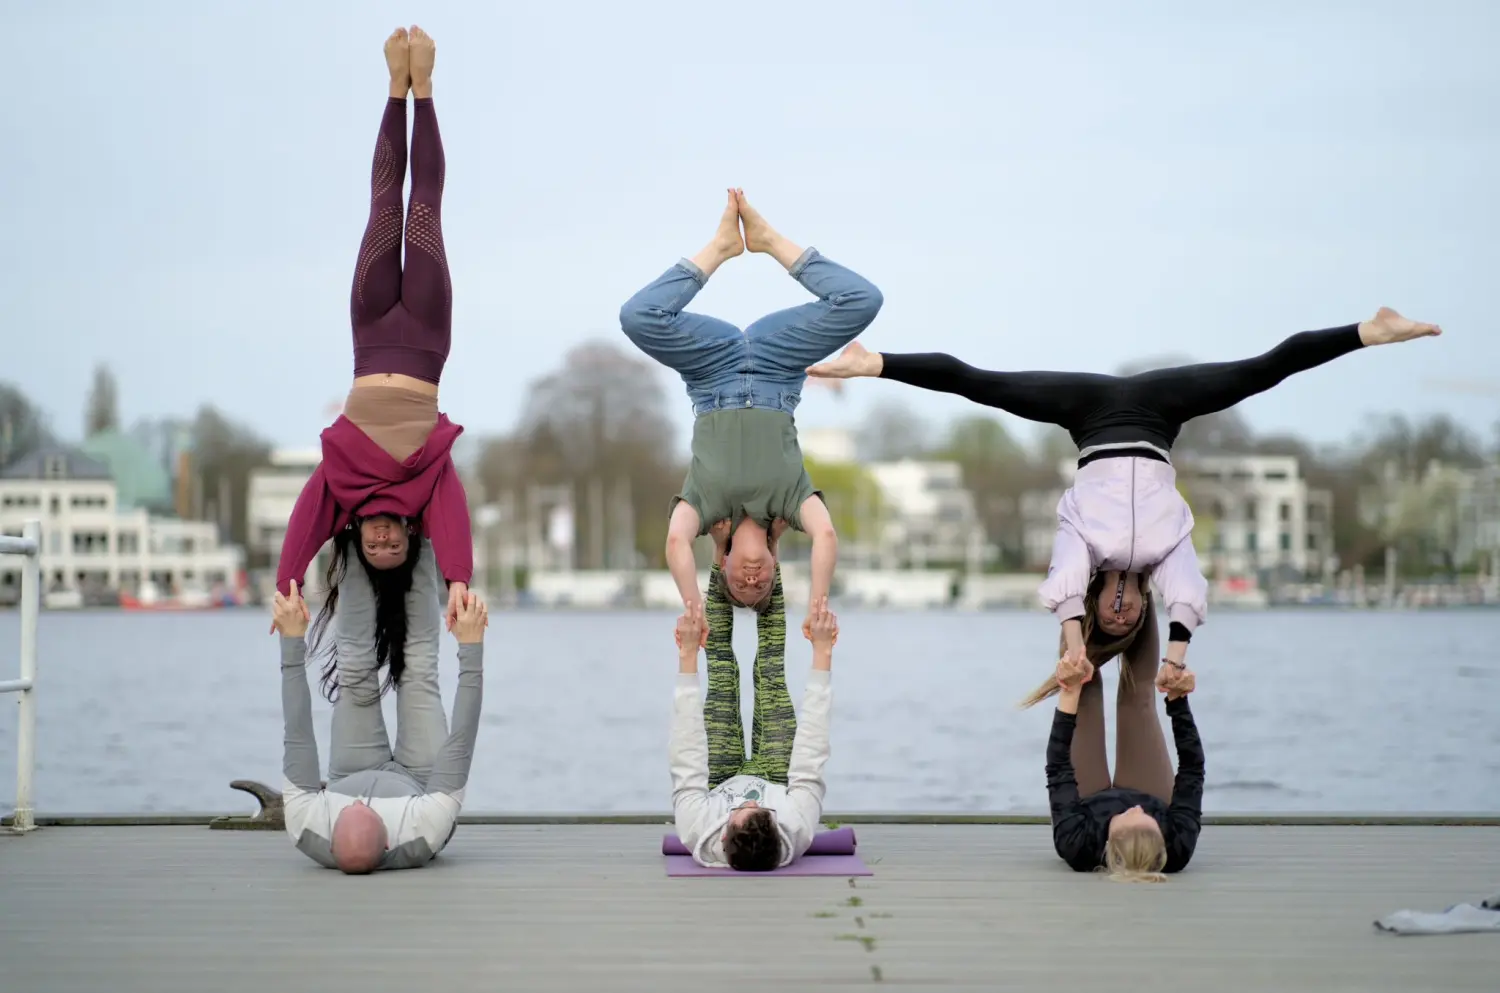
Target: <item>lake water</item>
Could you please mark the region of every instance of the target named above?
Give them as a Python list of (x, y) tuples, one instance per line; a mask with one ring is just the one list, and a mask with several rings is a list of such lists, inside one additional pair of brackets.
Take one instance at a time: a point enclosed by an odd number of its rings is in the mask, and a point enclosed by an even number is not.
[[(1375, 612), (1217, 610), (1195, 640), (1190, 661), (1199, 678), (1193, 704), (1208, 755), (1207, 811), (1500, 812), (1500, 612)], [(282, 738), (278, 648), (264, 611), (238, 610), (196, 614), (46, 613), (41, 620), (36, 806), (41, 813), (251, 811), (254, 800), (227, 787), (229, 779), (252, 778), (279, 786)], [(849, 612), (840, 617), (827, 808), (844, 811), (1045, 812), (1043, 754), (1053, 708), (1016, 711), (1014, 704), (1051, 671), (1057, 628), (1045, 613)], [(665, 812), (671, 799), (665, 752), (675, 660), (670, 613), (642, 612), (496, 612), (488, 632), (484, 716), (466, 807), (471, 812)], [(14, 698), (0, 698), (0, 809), (13, 804), (16, 720)], [(811, 655), (796, 614), (788, 641), (788, 680), (798, 705)], [(14, 678), (19, 617), (0, 613), (0, 678)], [(754, 621), (741, 611), (736, 629), (748, 704)], [(456, 665), (453, 641), (445, 634), (443, 690), (451, 707)], [(326, 765), (329, 707), (313, 688), (320, 749)], [(387, 721), (394, 730), (394, 700), (386, 700)]]

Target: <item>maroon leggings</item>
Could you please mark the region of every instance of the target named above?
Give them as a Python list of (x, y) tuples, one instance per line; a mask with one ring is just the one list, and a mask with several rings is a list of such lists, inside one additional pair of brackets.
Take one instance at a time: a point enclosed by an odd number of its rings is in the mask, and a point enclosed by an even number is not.
[(372, 167), (370, 209), (353, 280), (351, 307), (355, 377), (390, 373), (408, 375), (437, 385), (450, 350), (452, 297), (441, 227), (441, 203), (446, 163), (432, 98), (415, 99), (410, 161), (412, 188), (404, 224), (405, 266), (402, 261), (403, 225), (402, 199), (407, 167), (406, 99), (390, 98), (382, 119)]
[(1148, 606), (1141, 630), (1133, 643), (1120, 655), (1120, 677), (1117, 690), (1116, 769), (1112, 779), (1108, 766), (1102, 680), (1098, 674), (1082, 688), (1070, 754), (1081, 797), (1115, 786), (1136, 789), (1170, 803), (1174, 778), (1172, 762), (1157, 713), (1154, 683), (1159, 663), (1160, 645), (1154, 606)]

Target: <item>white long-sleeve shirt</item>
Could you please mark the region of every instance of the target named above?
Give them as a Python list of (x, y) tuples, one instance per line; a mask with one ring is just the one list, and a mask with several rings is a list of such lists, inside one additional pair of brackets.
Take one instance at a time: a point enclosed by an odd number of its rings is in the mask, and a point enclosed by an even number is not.
[(787, 786), (773, 783), (756, 776), (737, 775), (709, 790), (708, 741), (703, 715), (703, 700), (698, 674), (679, 674), (675, 690), (670, 755), (675, 823), (678, 836), (698, 863), (707, 867), (728, 867), (722, 844), (723, 829), (733, 809), (749, 799), (774, 812), (784, 851), (782, 866), (789, 864), (807, 852), (819, 827), (826, 788), (822, 773), (829, 756), (830, 672), (814, 669), (809, 675), (789, 765)]
[(281, 638), (285, 742), (283, 800), (285, 828), (299, 850), (323, 866), (337, 868), (332, 851), (333, 829), (341, 811), (356, 802), (365, 802), (385, 823), (388, 847), (377, 867), (383, 870), (423, 866), (443, 849), (452, 836), (464, 800), (482, 708), (483, 643), (459, 645), (459, 682), (454, 704), (450, 736), (439, 751), (425, 785), (392, 762), (383, 767), (357, 772), (322, 787), (311, 710), (311, 697), (305, 665), (305, 638)]

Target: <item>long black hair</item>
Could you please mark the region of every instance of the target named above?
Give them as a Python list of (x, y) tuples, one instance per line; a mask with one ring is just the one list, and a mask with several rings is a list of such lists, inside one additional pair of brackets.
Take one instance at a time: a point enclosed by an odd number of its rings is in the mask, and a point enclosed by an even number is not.
[[(404, 652), (407, 630), (406, 595), (411, 589), (420, 558), (422, 542), (419, 530), (408, 523), (408, 552), (404, 562), (388, 570), (375, 569), (364, 559), (360, 539), (360, 520), (356, 519), (334, 536), (333, 549), (325, 576), (326, 598), (309, 633), (313, 655), (317, 653), (337, 606), (340, 585), (345, 577), (351, 550), (373, 585), (376, 600), (375, 631), (376, 669), (388, 665), (388, 671), (373, 699), (362, 703), (375, 702), (400, 680), (405, 666)], [(341, 690), (338, 675), (338, 641), (334, 637), (328, 650), (328, 660), (322, 670), (320, 683), (324, 696), (333, 703)]]

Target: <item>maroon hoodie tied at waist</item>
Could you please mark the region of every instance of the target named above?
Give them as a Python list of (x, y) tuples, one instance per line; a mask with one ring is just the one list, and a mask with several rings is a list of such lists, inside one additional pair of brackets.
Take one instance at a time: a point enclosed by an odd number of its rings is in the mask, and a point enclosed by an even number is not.
[(322, 432), (322, 461), (302, 490), (290, 518), (277, 571), (277, 590), (287, 595), (292, 579), (303, 585), (305, 571), (325, 543), (354, 519), (383, 514), (420, 521), (420, 533), (431, 540), (441, 574), (448, 582), (469, 583), (473, 573), (473, 542), (466, 494), (451, 456), (452, 445), (464, 429), (441, 414), (425, 445), (404, 462), (398, 462), (343, 415)]

